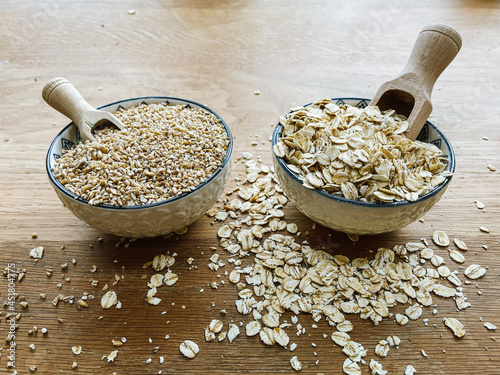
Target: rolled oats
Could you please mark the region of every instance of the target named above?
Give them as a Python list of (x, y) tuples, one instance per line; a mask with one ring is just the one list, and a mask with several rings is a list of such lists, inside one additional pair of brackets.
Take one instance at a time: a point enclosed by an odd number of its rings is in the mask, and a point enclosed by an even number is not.
[(399, 337), (394, 335), (390, 335), (392, 336), (388, 336), (386, 340), (392, 348), (393, 346), (398, 347), (400, 345), (401, 341)]
[(390, 347), (389, 342), (386, 340), (382, 340), (376, 345), (375, 350), (375, 354), (381, 357), (385, 357), (388, 355)]
[(486, 269), (477, 264), (470, 264), (464, 271), (464, 275), (470, 279), (477, 279), (485, 275), (486, 273)]
[[(332, 255), (325, 251), (313, 249), (306, 241), (298, 243), (290, 228), (290, 224), (284, 220), (282, 207), (286, 202), (277, 186), (272, 169), (263, 177), (246, 179), (243, 186), (239, 188), (237, 202), (227, 197), (223, 209), (234, 214), (234, 222), (220, 223), (219, 233), (220, 245), (233, 256), (238, 256), (238, 263), (233, 259), (234, 269), (225, 273), (237, 288), (239, 299), (235, 301), (238, 313), (251, 315), (254, 319), (245, 325), (247, 336), (258, 335), (264, 344), (288, 346), (289, 342), (287, 328), (295, 325), (297, 336), (306, 334), (306, 328), (299, 323), (297, 317), (300, 312), (310, 314), (315, 323), (325, 317), (327, 323), (337, 329), (330, 337), (348, 357), (347, 368), (348, 373), (359, 373), (359, 363), (365, 363), (366, 349), (360, 344), (353, 341), (348, 333), (354, 328), (344, 314), (358, 314), (363, 319), (370, 319), (375, 326), (385, 318), (391, 318), (401, 325), (420, 318), (423, 312), (422, 306), (432, 306), (434, 295), (454, 299), (458, 310), (468, 308), (470, 304), (459, 288), (450, 288), (439, 283), (441, 277), (458, 287), (462, 284), (457, 275), (458, 271), (451, 272), (437, 250), (431, 250), (425, 240), (387, 248), (378, 248), (372, 259), (360, 258), (350, 259), (342, 254)], [(380, 341), (375, 350), (379, 356), (387, 355), (390, 347), (401, 345), (399, 337), (392, 335)], [(449, 239), (443, 231), (436, 231), (433, 237), (438, 246), (449, 246)], [(410, 304), (404, 314), (392, 314), (389, 309), (400, 304)], [(249, 164), (247, 160), (247, 173), (262, 173), (257, 163)], [(375, 374), (383, 374), (385, 370), (374, 362), (370, 369)], [(243, 257), (255, 256), (253, 264), (241, 266)], [(292, 311), (291, 324), (281, 318), (286, 311)], [(347, 142), (336, 140), (336, 147), (349, 147)], [(460, 242), (454, 241), (459, 250)], [(408, 366), (408, 371), (414, 371), (413, 367)], [(297, 347), (292, 343), (290, 351)]]
[(446, 266), (444, 265), (440, 265), (437, 270), (440, 276), (440, 277), (447, 278), (451, 273), (450, 269)]
[(192, 359), (199, 353), (199, 346), (194, 342), (190, 340), (185, 340), (180, 344), (179, 348), (180, 352), (187, 358)]
[(276, 327), (273, 331), (275, 342), (280, 345), (280, 346), (285, 347), (288, 345), (289, 341), (289, 337), (285, 330), (280, 327)]
[(165, 275), (159, 274), (155, 274), (150, 278), (150, 282), (149, 283), (150, 287), (158, 287), (162, 285), (163, 284), (164, 276)]
[(454, 318), (444, 318), (443, 320), (445, 325), (449, 328), (451, 329), (455, 336), (460, 337), (462, 337), (466, 334), (463, 324), (458, 320)]
[(458, 310), (463, 310), (469, 307), (471, 307), (471, 304), (467, 301), (467, 297), (463, 296), (459, 297), (458, 296), (455, 300), (456, 305)]
[(336, 344), (342, 347), (344, 347), (347, 343), (347, 342), (351, 340), (351, 338), (349, 334), (345, 332), (336, 331), (338, 332), (332, 332), (331, 337), (332, 341)]
[(362, 374), (361, 369), (358, 364), (358, 363), (354, 361), (349, 358), (346, 358), (343, 364), (343, 370), (345, 374), (350, 375), (360, 375)]
[[(438, 148), (430, 144), (409, 140), (402, 134), (408, 125), (407, 121), (393, 111), (380, 112), (378, 108), (369, 106), (362, 109), (346, 105), (336, 105), (331, 99), (320, 99), (308, 106), (295, 109), (285, 117), (280, 117), (279, 121), (283, 128), (281, 138), (273, 147), (274, 154), (279, 158), (283, 158), (292, 172), (296, 174), (306, 188), (318, 189), (350, 199), (375, 202), (390, 202), (398, 200), (408, 200), (413, 201), (444, 181), (446, 159)], [(428, 159), (429, 164), (419, 162)]]
[(465, 258), (463, 254), (458, 251), (453, 249), (449, 251), (449, 255), (451, 259), (458, 263), (463, 263), (465, 262)]
[(496, 330), (497, 328), (498, 327), (493, 324), (489, 322), (486, 322), (482, 325), (485, 325), (483, 326), (489, 330)]
[(118, 302), (118, 298), (116, 292), (112, 291), (108, 291), (102, 296), (101, 300), (101, 304), (102, 308), (107, 309), (111, 307), (116, 305)]
[(274, 332), (272, 328), (267, 327), (263, 327), (260, 331), (259, 334), (261, 341), (265, 344), (270, 346), (275, 344), (276, 340), (275, 342)]
[(72, 349), (73, 354), (78, 355), (82, 353), (82, 347), (80, 346), (73, 346)]
[(434, 243), (439, 246), (445, 247), (449, 245), (450, 243), (448, 235), (443, 231), (442, 231), (439, 230), (434, 232), (432, 238)]
[(217, 319), (214, 319), (209, 323), (208, 328), (211, 332), (217, 333), (221, 332), (221, 331), (223, 327), (223, 323), (222, 321)]
[(33, 248), (30, 252), (30, 257), (31, 257), (37, 260), (42, 258), (44, 253), (44, 248), (41, 246), (37, 246), (39, 247)]
[(253, 336), (258, 335), (261, 329), (261, 325), (259, 321), (253, 320), (255, 321), (250, 321), (246, 326), (246, 335), (249, 336)]
[(432, 290), (436, 295), (447, 298), (454, 297), (457, 293), (455, 289), (451, 288), (448, 287), (438, 283), (436, 284), (435, 284)]
[(461, 240), (457, 238), (454, 238), (453, 242), (460, 250), (467, 251), (468, 249), (468, 248), (464, 241)]
[(115, 351), (111, 351), (107, 356), (103, 356), (102, 360), (103, 359), (106, 359), (108, 363), (111, 362), (113, 362), (116, 358), (118, 354), (118, 350), (113, 350)]
[(302, 369), (302, 365), (300, 361), (298, 360), (297, 356), (294, 356), (290, 359), (290, 363), (292, 367), (295, 371), (300, 371)]
[(170, 271), (168, 271), (164, 276), (163, 281), (165, 285), (170, 286), (174, 285), (177, 281), (178, 281), (179, 277), (177, 274)]
[(385, 371), (380, 363), (373, 359), (371, 359), (369, 365), (371, 372), (372, 375), (385, 375), (389, 372), (387, 371)]
[(162, 254), (158, 254), (160, 255), (155, 256), (152, 262), (151, 266), (154, 270), (158, 272), (163, 270), (165, 268), (173, 266), (175, 262), (175, 258), (169, 255)]
[(233, 323), (232, 322), (229, 326), (228, 332), (227, 333), (227, 337), (230, 343), (239, 335), (240, 331), (237, 325)]

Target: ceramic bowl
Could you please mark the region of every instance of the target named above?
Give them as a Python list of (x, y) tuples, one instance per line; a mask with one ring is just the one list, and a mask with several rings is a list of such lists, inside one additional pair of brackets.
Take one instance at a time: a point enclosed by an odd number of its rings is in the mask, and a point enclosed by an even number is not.
[(99, 108), (113, 113), (121, 109), (125, 109), (143, 104), (164, 103), (171, 105), (181, 105), (199, 108), (212, 113), (220, 119), (229, 137), (229, 143), (227, 152), (220, 168), (208, 179), (191, 192), (156, 203), (137, 206), (131, 206), (91, 205), (68, 190), (56, 179), (51, 170), (56, 161), (64, 151), (81, 141), (79, 132), (74, 122), (67, 125), (56, 137), (51, 144), (46, 157), (46, 168), (51, 185), (64, 205), (77, 217), (88, 224), (104, 232), (127, 238), (153, 237), (181, 230), (195, 221), (210, 209), (222, 193), (231, 171), (231, 158), (233, 147), (233, 139), (229, 128), (222, 118), (212, 110), (201, 104), (188, 100), (170, 97), (159, 97), (155, 96), (128, 99), (110, 103)]
[[(276, 157), (273, 151), (273, 163), (278, 181), (285, 193), (300, 211), (314, 221), (326, 227), (339, 231), (351, 234), (376, 234), (394, 231), (407, 225), (421, 218), (442, 196), (453, 176), (447, 176), (444, 182), (413, 202), (405, 201), (386, 203), (376, 203), (351, 200), (319, 190), (312, 190), (304, 187), (298, 177), (287, 166), (286, 162), (281, 158)], [(442, 132), (428, 120), (417, 138), (420, 141), (431, 143), (440, 148), (448, 159), (447, 171), (453, 173), (455, 168), (455, 156), (451, 145)], [(335, 98), (332, 100), (338, 104), (347, 104), (363, 108), (369, 105), (371, 99), (351, 98)], [(281, 139), (282, 127), (279, 123), (275, 128), (272, 137), (273, 146)]]

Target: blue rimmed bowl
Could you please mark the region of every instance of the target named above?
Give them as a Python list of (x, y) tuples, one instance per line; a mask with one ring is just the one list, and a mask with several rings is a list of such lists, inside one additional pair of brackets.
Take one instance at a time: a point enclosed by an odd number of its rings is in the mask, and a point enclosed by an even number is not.
[(87, 224), (104, 232), (127, 238), (153, 237), (167, 234), (181, 230), (194, 222), (202, 216), (212, 207), (223, 192), (231, 171), (231, 160), (233, 148), (233, 140), (230, 129), (221, 117), (211, 109), (201, 104), (186, 99), (158, 96), (152, 96), (127, 99), (111, 103), (98, 108), (113, 113), (121, 109), (126, 109), (144, 104), (150, 104), (165, 103), (169, 105), (182, 105), (202, 109), (215, 115), (222, 123), (229, 139), (229, 144), (223, 162), (216, 172), (194, 190), (179, 196), (157, 203), (133, 206), (89, 205), (87, 201), (77, 196), (64, 187), (57, 179), (52, 172), (52, 168), (63, 152), (81, 141), (79, 132), (74, 122), (67, 125), (55, 138), (51, 144), (46, 156), (46, 170), (51, 184), (63, 204), (76, 216)]
[[(273, 151), (273, 162), (277, 179), (287, 197), (293, 202), (297, 209), (314, 221), (326, 227), (346, 233), (363, 235), (390, 232), (406, 226), (424, 216), (442, 196), (448, 186), (455, 168), (455, 157), (451, 144), (441, 131), (428, 120), (417, 138), (419, 141), (431, 143), (438, 147), (448, 159), (447, 170), (450, 174), (445, 177), (445, 181), (414, 201), (400, 201), (388, 203), (375, 203), (352, 200), (320, 190), (312, 190), (303, 186), (301, 181), (294, 172), (289, 169), (285, 160), (276, 156)], [(353, 98), (333, 98), (334, 102), (339, 105), (344, 104), (363, 108), (369, 105), (371, 99)], [(272, 147), (281, 139), (283, 128), (279, 123), (273, 131), (272, 140)]]

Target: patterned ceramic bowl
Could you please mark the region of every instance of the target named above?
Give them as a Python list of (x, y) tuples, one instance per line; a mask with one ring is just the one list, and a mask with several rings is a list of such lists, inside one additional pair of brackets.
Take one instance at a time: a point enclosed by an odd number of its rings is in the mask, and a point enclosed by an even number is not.
[(222, 193), (231, 171), (231, 158), (233, 147), (233, 140), (230, 130), (225, 122), (212, 110), (198, 103), (188, 100), (169, 97), (158, 97), (142, 97), (123, 100), (108, 104), (99, 108), (113, 113), (120, 109), (126, 109), (143, 104), (164, 103), (171, 105), (183, 105), (202, 109), (212, 113), (220, 119), (229, 138), (229, 143), (226, 155), (220, 168), (208, 179), (191, 192), (157, 203), (135, 206), (91, 205), (68, 190), (56, 179), (51, 170), (53, 166), (64, 150), (68, 149), (81, 140), (77, 127), (72, 123), (66, 126), (56, 137), (49, 148), (46, 158), (46, 168), (50, 182), (63, 204), (77, 217), (88, 224), (104, 232), (130, 238), (151, 237), (163, 235), (180, 230), (194, 222), (210, 209)]
[[(286, 162), (273, 153), (273, 161), (277, 178), (286, 195), (288, 196), (298, 209), (312, 220), (326, 227), (339, 231), (351, 234), (376, 234), (393, 231), (403, 227), (421, 218), (441, 197), (445, 191), (450, 181), (455, 168), (455, 156), (450, 143), (439, 129), (427, 121), (424, 127), (417, 138), (420, 141), (431, 143), (440, 148), (448, 160), (447, 171), (452, 173), (446, 177), (444, 182), (413, 202), (405, 201), (400, 201), (389, 203), (376, 203), (351, 200), (319, 190), (312, 190), (303, 186), (297, 175), (288, 168)], [(336, 98), (332, 100), (337, 104), (347, 104), (361, 108), (365, 107), (370, 104), (370, 99), (350, 98)], [(273, 146), (281, 139), (282, 127), (279, 123), (275, 128), (272, 137)]]

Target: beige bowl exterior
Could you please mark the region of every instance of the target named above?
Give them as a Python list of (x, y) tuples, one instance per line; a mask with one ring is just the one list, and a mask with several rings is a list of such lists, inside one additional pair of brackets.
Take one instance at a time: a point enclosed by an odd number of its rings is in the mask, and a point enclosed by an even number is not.
[[(406, 226), (424, 216), (443, 195), (451, 179), (451, 176), (446, 177), (446, 181), (414, 202), (405, 201), (392, 203), (380, 204), (349, 200), (342, 197), (318, 190), (312, 190), (304, 187), (299, 179), (286, 165), (284, 161), (273, 154), (273, 162), (277, 179), (287, 197), (293, 202), (297, 209), (314, 221), (326, 227), (349, 234), (370, 235), (390, 232)], [(449, 157), (448, 171), (453, 173), (455, 168), (454, 155), (450, 144), (441, 132), (428, 121), (417, 139), (435, 144)], [(363, 107), (369, 104), (370, 99), (348, 98), (336, 98), (337, 103), (344, 103), (355, 106)], [(281, 127), (278, 123), (272, 137), (272, 145), (276, 144), (281, 135)]]
[[(50, 183), (64, 205), (77, 217), (91, 226), (104, 232), (127, 238), (153, 237), (167, 234), (178, 231), (191, 224), (202, 216), (212, 207), (223, 192), (231, 171), (231, 160), (233, 145), (232, 137), (229, 129), (218, 115), (224, 125), (230, 139), (227, 153), (221, 168), (214, 173), (210, 178), (193, 191), (163, 202), (141, 206), (120, 207), (106, 206), (92, 206), (85, 201), (76, 197), (57, 181), (51, 172), (51, 168), (64, 149), (78, 143), (80, 139), (76, 126), (71, 122), (54, 140), (47, 154), (46, 165)], [(122, 108), (129, 108), (144, 103), (163, 103), (167, 101), (173, 105), (181, 104), (204, 109), (213, 112), (200, 104), (182, 99), (163, 97), (147, 97), (145, 98), (135, 98), (109, 104), (100, 108), (112, 112)]]

